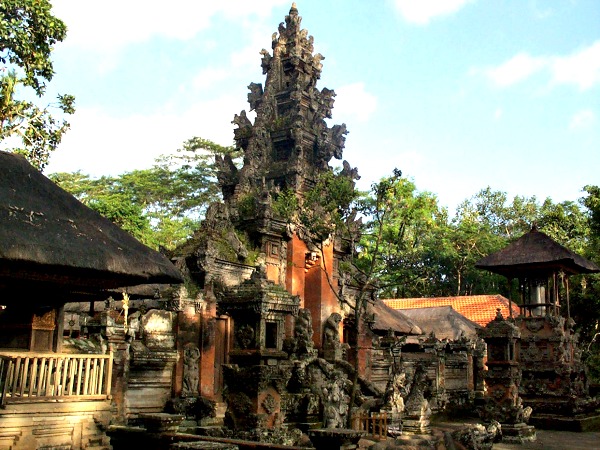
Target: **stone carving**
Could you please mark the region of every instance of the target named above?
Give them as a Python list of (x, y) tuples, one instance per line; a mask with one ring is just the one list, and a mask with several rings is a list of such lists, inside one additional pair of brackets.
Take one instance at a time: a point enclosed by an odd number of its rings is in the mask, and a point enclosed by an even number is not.
[(199, 370), (199, 366), (198, 364), (200, 356), (200, 351), (198, 347), (192, 344), (188, 344), (184, 350), (183, 361), (184, 365), (183, 370), (183, 377), (182, 396), (185, 397), (198, 395)]
[(362, 177), (358, 174), (358, 169), (356, 168), (352, 168), (349, 163), (345, 160), (343, 162), (343, 168), (341, 174), (342, 175), (349, 178), (350, 180), (355, 181), (353, 180), (358, 180)]
[(325, 323), (324, 328), (324, 347), (335, 347), (340, 342), (339, 337), (339, 325), (342, 319), (341, 315), (338, 313), (332, 313)]
[(253, 328), (250, 325), (246, 324), (240, 327), (235, 334), (236, 342), (237, 346), (241, 349), (248, 349), (254, 347), (255, 337), (255, 333)]
[(345, 135), (348, 134), (348, 131), (344, 123), (340, 125), (333, 125), (331, 132), (331, 138), (332, 142), (335, 147), (333, 156), (337, 159), (341, 159), (342, 155), (341, 149), (343, 149), (345, 142)]
[(266, 413), (268, 414), (272, 414), (275, 412), (276, 408), (277, 407), (275, 398), (271, 394), (267, 394), (263, 401), (262, 406)]
[(486, 426), (480, 424), (470, 425), (452, 432), (452, 436), (453, 440), (461, 444), (465, 448), (469, 449), (486, 450), (493, 448), (493, 444), (500, 441), (502, 436), (502, 429), (501, 424), (496, 421), (493, 421)]
[(327, 118), (331, 118), (332, 116), (331, 112), (335, 101), (334, 98), (336, 95), (333, 89), (323, 88), (321, 92), (321, 96), (322, 100), (320, 104), (320, 110), (322, 115)]
[(272, 58), (270, 54), (267, 50), (263, 48), (260, 53), (262, 55), (261, 62), (261, 66), (263, 71), (263, 75), (268, 73), (269, 69), (270, 69), (270, 65)]
[(323, 343), (322, 345), (324, 358), (327, 360), (337, 360), (341, 359), (342, 353), (339, 332), (339, 325), (343, 317), (338, 313), (332, 313), (325, 323), (323, 333)]
[(315, 351), (313, 341), (312, 317), (309, 310), (300, 308), (296, 320), (294, 331), (295, 335), (295, 355), (299, 358), (314, 356)]
[(241, 129), (252, 126), (251, 122), (248, 118), (245, 110), (242, 110), (239, 115), (237, 114), (234, 115), (234, 119), (231, 123), (236, 125)]
[(477, 333), (485, 340), (488, 347), (488, 370), (485, 374), (487, 395), (482, 406), (479, 410), (480, 417), (487, 422), (495, 420), (502, 424), (503, 440), (517, 442), (534, 441), (536, 437), (534, 427), (528, 426), (526, 422), (531, 414), (531, 407), (524, 408), (519, 393), (522, 375), (520, 366), (516, 359), (515, 348), (521, 341), (521, 332), (512, 321), (504, 319), (499, 309), (495, 319)]
[(344, 392), (343, 388), (344, 382), (343, 378), (338, 378), (329, 383), (323, 390), (324, 416), (324, 423), (326, 428), (344, 428), (348, 411), (349, 397)]
[(263, 88), (261, 83), (256, 83), (252, 82), (248, 87), (250, 91), (247, 97), (250, 108), (251, 111), (256, 110), (260, 104), (263, 98)]
[(428, 400), (425, 397), (425, 392), (427, 388), (426, 372), (422, 366), (418, 365), (415, 371), (413, 380), (410, 387), (410, 391), (405, 400), (405, 417), (403, 427), (403, 431), (414, 434), (428, 434), (431, 432), (430, 421), (431, 411)]
[(391, 406), (392, 418), (393, 421), (396, 418), (400, 418), (405, 409), (404, 397), (405, 399), (407, 395), (406, 376), (406, 372), (395, 374), (392, 378), (392, 389), (390, 401)]

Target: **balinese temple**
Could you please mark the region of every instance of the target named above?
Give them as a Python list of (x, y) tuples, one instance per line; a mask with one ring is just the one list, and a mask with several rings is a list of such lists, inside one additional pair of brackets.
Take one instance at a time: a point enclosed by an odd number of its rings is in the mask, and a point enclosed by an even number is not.
[[(242, 111), (234, 116), (234, 141), (243, 154), (243, 164), (239, 169), (229, 157), (217, 158), (218, 178), (224, 201), (212, 203), (194, 235), (168, 258), (148, 248), (77, 201), (18, 157), (0, 152), (0, 412), (0, 448), (79, 448), (102, 449), (132, 447), (156, 448), (154, 421), (169, 428), (177, 415), (192, 432), (215, 425), (263, 439), (294, 429), (313, 431), (315, 448), (343, 448), (316, 444), (331, 436), (359, 438), (363, 431), (343, 430), (355, 418), (392, 409), (399, 424), (401, 409), (407, 422), (403, 432), (424, 435), (430, 432), (429, 416), (452, 403), (468, 408), (482, 385), (478, 372), (482, 364), (482, 347), (472, 333), (474, 325), (446, 307), (425, 334), (416, 321), (388, 307), (367, 290), (369, 305), (357, 325), (353, 303), (360, 288), (343, 273), (353, 252), (351, 235), (330, 232), (316, 233), (299, 220), (300, 207), (322, 174), (332, 174), (331, 159), (341, 159), (347, 132), (345, 124), (329, 126), (335, 94), (330, 88), (317, 88), (324, 57), (314, 53), (313, 39), (302, 26), (295, 3), (269, 42), (272, 49), (260, 51), (265, 82), (249, 84), (248, 104), (255, 117)], [(357, 171), (344, 161), (340, 176), (350, 183), (357, 179)], [(140, 289), (131, 286), (152, 283), (150, 301)], [(65, 302), (78, 305), (65, 313)], [(137, 425), (145, 425), (149, 433), (141, 434)], [(111, 426), (110, 444), (105, 429)]]
[[(255, 112), (254, 121), (244, 110), (234, 116), (234, 137), (237, 148), (243, 151), (243, 166), (238, 169), (229, 157), (217, 158), (218, 178), (225, 202), (210, 205), (204, 222), (189, 242), (173, 254), (193, 287), (186, 295), (196, 295), (196, 314), (180, 315), (179, 327), (187, 332), (178, 334), (178, 346), (199, 351), (195, 392), (209, 399), (227, 403), (226, 422), (239, 428), (278, 427), (282, 420), (307, 422), (328, 401), (315, 391), (317, 385), (338, 390), (347, 374), (338, 368), (325, 370), (326, 364), (337, 365), (358, 360), (360, 377), (367, 382), (389, 373), (391, 360), (380, 361), (378, 350), (373, 348), (379, 331), (372, 328), (374, 321), (366, 320), (360, 333), (352, 333), (352, 308), (343, 308), (343, 302), (351, 299), (355, 287), (345, 283), (339, 268), (352, 252), (348, 235), (314, 236), (298, 219), (298, 207), (323, 174), (334, 171), (329, 164), (333, 158), (341, 159), (347, 133), (345, 124), (328, 126), (326, 119), (331, 118), (335, 94), (331, 89), (318, 87), (324, 56), (314, 53), (313, 39), (301, 25), (301, 18), (294, 3), (271, 40), (271, 50), (262, 49), (260, 63), (266, 79), (264, 83), (250, 83), (248, 96), (249, 110)], [(393, 336), (421, 333), (420, 329), (403, 314), (383, 307), (382, 314), (388, 316), (387, 327)], [(181, 360), (178, 364), (175, 393), (183, 396), (185, 380), (190, 379), (189, 370)], [(344, 161), (342, 175), (352, 182), (358, 177), (357, 171)], [(307, 385), (293, 380), (302, 373), (320, 381)], [(324, 421), (341, 426), (342, 417), (329, 417)], [(387, 379), (379, 383), (385, 388)]]
[(569, 275), (587, 274), (600, 272), (598, 265), (570, 251), (533, 226), (532, 230), (503, 249), (480, 260), (476, 267), (506, 276), (512, 286), (512, 280), (517, 280), (518, 294), (515, 299), (520, 308), (520, 314), (509, 318), (519, 330), (520, 335), (517, 341), (515, 359), (519, 364), (522, 379), (518, 390), (524, 406), (533, 408), (531, 420), (536, 427), (568, 428), (577, 431), (585, 430), (591, 422), (590, 416), (598, 402), (590, 397), (585, 368), (582, 363), (573, 321), (570, 316), (569, 293)]

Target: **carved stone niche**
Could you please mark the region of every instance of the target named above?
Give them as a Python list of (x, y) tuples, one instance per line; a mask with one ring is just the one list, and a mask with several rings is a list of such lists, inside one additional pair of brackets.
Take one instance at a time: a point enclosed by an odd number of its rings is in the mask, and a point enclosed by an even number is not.
[(233, 348), (229, 354), (231, 362), (243, 365), (262, 364), (260, 363), (272, 364), (278, 359), (288, 357), (283, 348), (285, 333), (286, 316), (297, 316), (299, 307), (299, 297), (291, 295), (282, 287), (266, 279), (266, 274), (262, 271), (256, 271), (250, 279), (237, 286), (230, 288), (226, 288), (218, 294), (217, 313), (229, 315), (233, 321)]

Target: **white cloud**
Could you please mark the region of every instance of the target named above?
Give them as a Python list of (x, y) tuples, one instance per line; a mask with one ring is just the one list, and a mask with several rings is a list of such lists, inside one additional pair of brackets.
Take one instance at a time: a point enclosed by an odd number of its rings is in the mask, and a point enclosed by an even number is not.
[(569, 130), (574, 131), (584, 129), (592, 126), (595, 121), (595, 115), (593, 111), (589, 109), (585, 109), (578, 112), (572, 117), (569, 126)]
[(224, 68), (219, 68), (209, 67), (202, 70), (196, 75), (192, 81), (192, 86), (196, 89), (202, 88), (206, 89), (213, 85), (217, 82), (222, 80), (228, 76), (229, 71)]
[(520, 53), (499, 66), (488, 69), (484, 72), (495, 85), (502, 87), (513, 85), (526, 79), (545, 68), (547, 61), (545, 58), (537, 57), (533, 57), (525, 53)]
[(375, 111), (377, 106), (377, 98), (373, 95), (365, 91), (364, 83), (358, 82), (335, 89), (336, 94), (332, 116), (336, 123), (342, 121), (349, 123), (356, 121), (366, 122)]
[(507, 87), (522, 82), (539, 73), (545, 72), (549, 75), (548, 85), (575, 85), (582, 91), (590, 89), (600, 84), (600, 40), (567, 56), (532, 56), (523, 52), (516, 55), (498, 66), (481, 69), (470, 69), (472, 74), (484, 73), (497, 87)]
[(503, 115), (503, 109), (501, 108), (497, 108), (494, 113), (494, 118), (495, 120), (499, 120)]
[(589, 47), (580, 50), (568, 56), (555, 58), (551, 63), (552, 81), (555, 84), (573, 84), (578, 86), (580, 90), (586, 90), (600, 84), (600, 41), (597, 41)]
[(104, 0), (100, 2), (61, 0), (53, 0), (53, 13), (64, 21), (69, 29), (65, 44), (100, 52), (114, 51), (131, 43), (142, 42), (154, 36), (161, 36), (185, 41), (193, 37), (199, 32), (209, 27), (214, 16), (222, 15), (229, 19), (237, 20), (251, 15), (261, 18), (269, 17), (273, 8), (286, 4), (288, 0), (255, 0), (251, 2), (244, 0), (213, 1), (173, 0), (167, 3), (153, 0)]
[(421, 25), (427, 24), (433, 19), (437, 17), (453, 14), (474, 0), (395, 0), (396, 7), (407, 21)]
[(79, 108), (70, 120), (71, 128), (57, 149), (52, 155), (46, 173), (80, 171), (95, 176), (121, 173), (127, 171), (150, 167), (158, 155), (173, 153), (185, 140), (195, 136), (200, 136), (224, 145), (232, 145), (233, 139), (232, 111), (240, 110), (240, 100), (234, 96), (225, 96), (214, 100), (196, 103), (192, 108), (178, 113), (167, 112), (150, 115), (139, 114), (126, 117), (115, 117), (97, 109)]

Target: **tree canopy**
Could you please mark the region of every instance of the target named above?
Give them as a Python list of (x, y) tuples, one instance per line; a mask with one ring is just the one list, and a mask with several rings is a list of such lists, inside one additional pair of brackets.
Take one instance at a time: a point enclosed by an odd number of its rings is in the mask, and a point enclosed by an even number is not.
[(51, 152), (56, 148), (70, 125), (62, 116), (74, 113), (74, 97), (70, 95), (58, 95), (56, 102), (41, 106), (28, 99), (28, 92), (33, 91), (34, 97), (40, 99), (45, 95), (46, 84), (54, 77), (54, 68), (50, 57), (54, 45), (66, 38), (66, 25), (51, 13), (51, 5), (48, 0), (3, 0), (0, 5), (0, 141), (4, 149), (21, 153), (36, 167), (42, 170), (47, 163)]
[(154, 248), (172, 249), (189, 237), (195, 229), (207, 206), (220, 198), (220, 192), (216, 180), (215, 156), (228, 154), (235, 158), (239, 155), (233, 147), (223, 147), (209, 140), (195, 137), (184, 142), (182, 146), (175, 154), (159, 157), (151, 168), (131, 171), (115, 176), (105, 176), (95, 179), (79, 172), (51, 174), (50, 178), (85, 204), (96, 210), (131, 233), (142, 242)]

